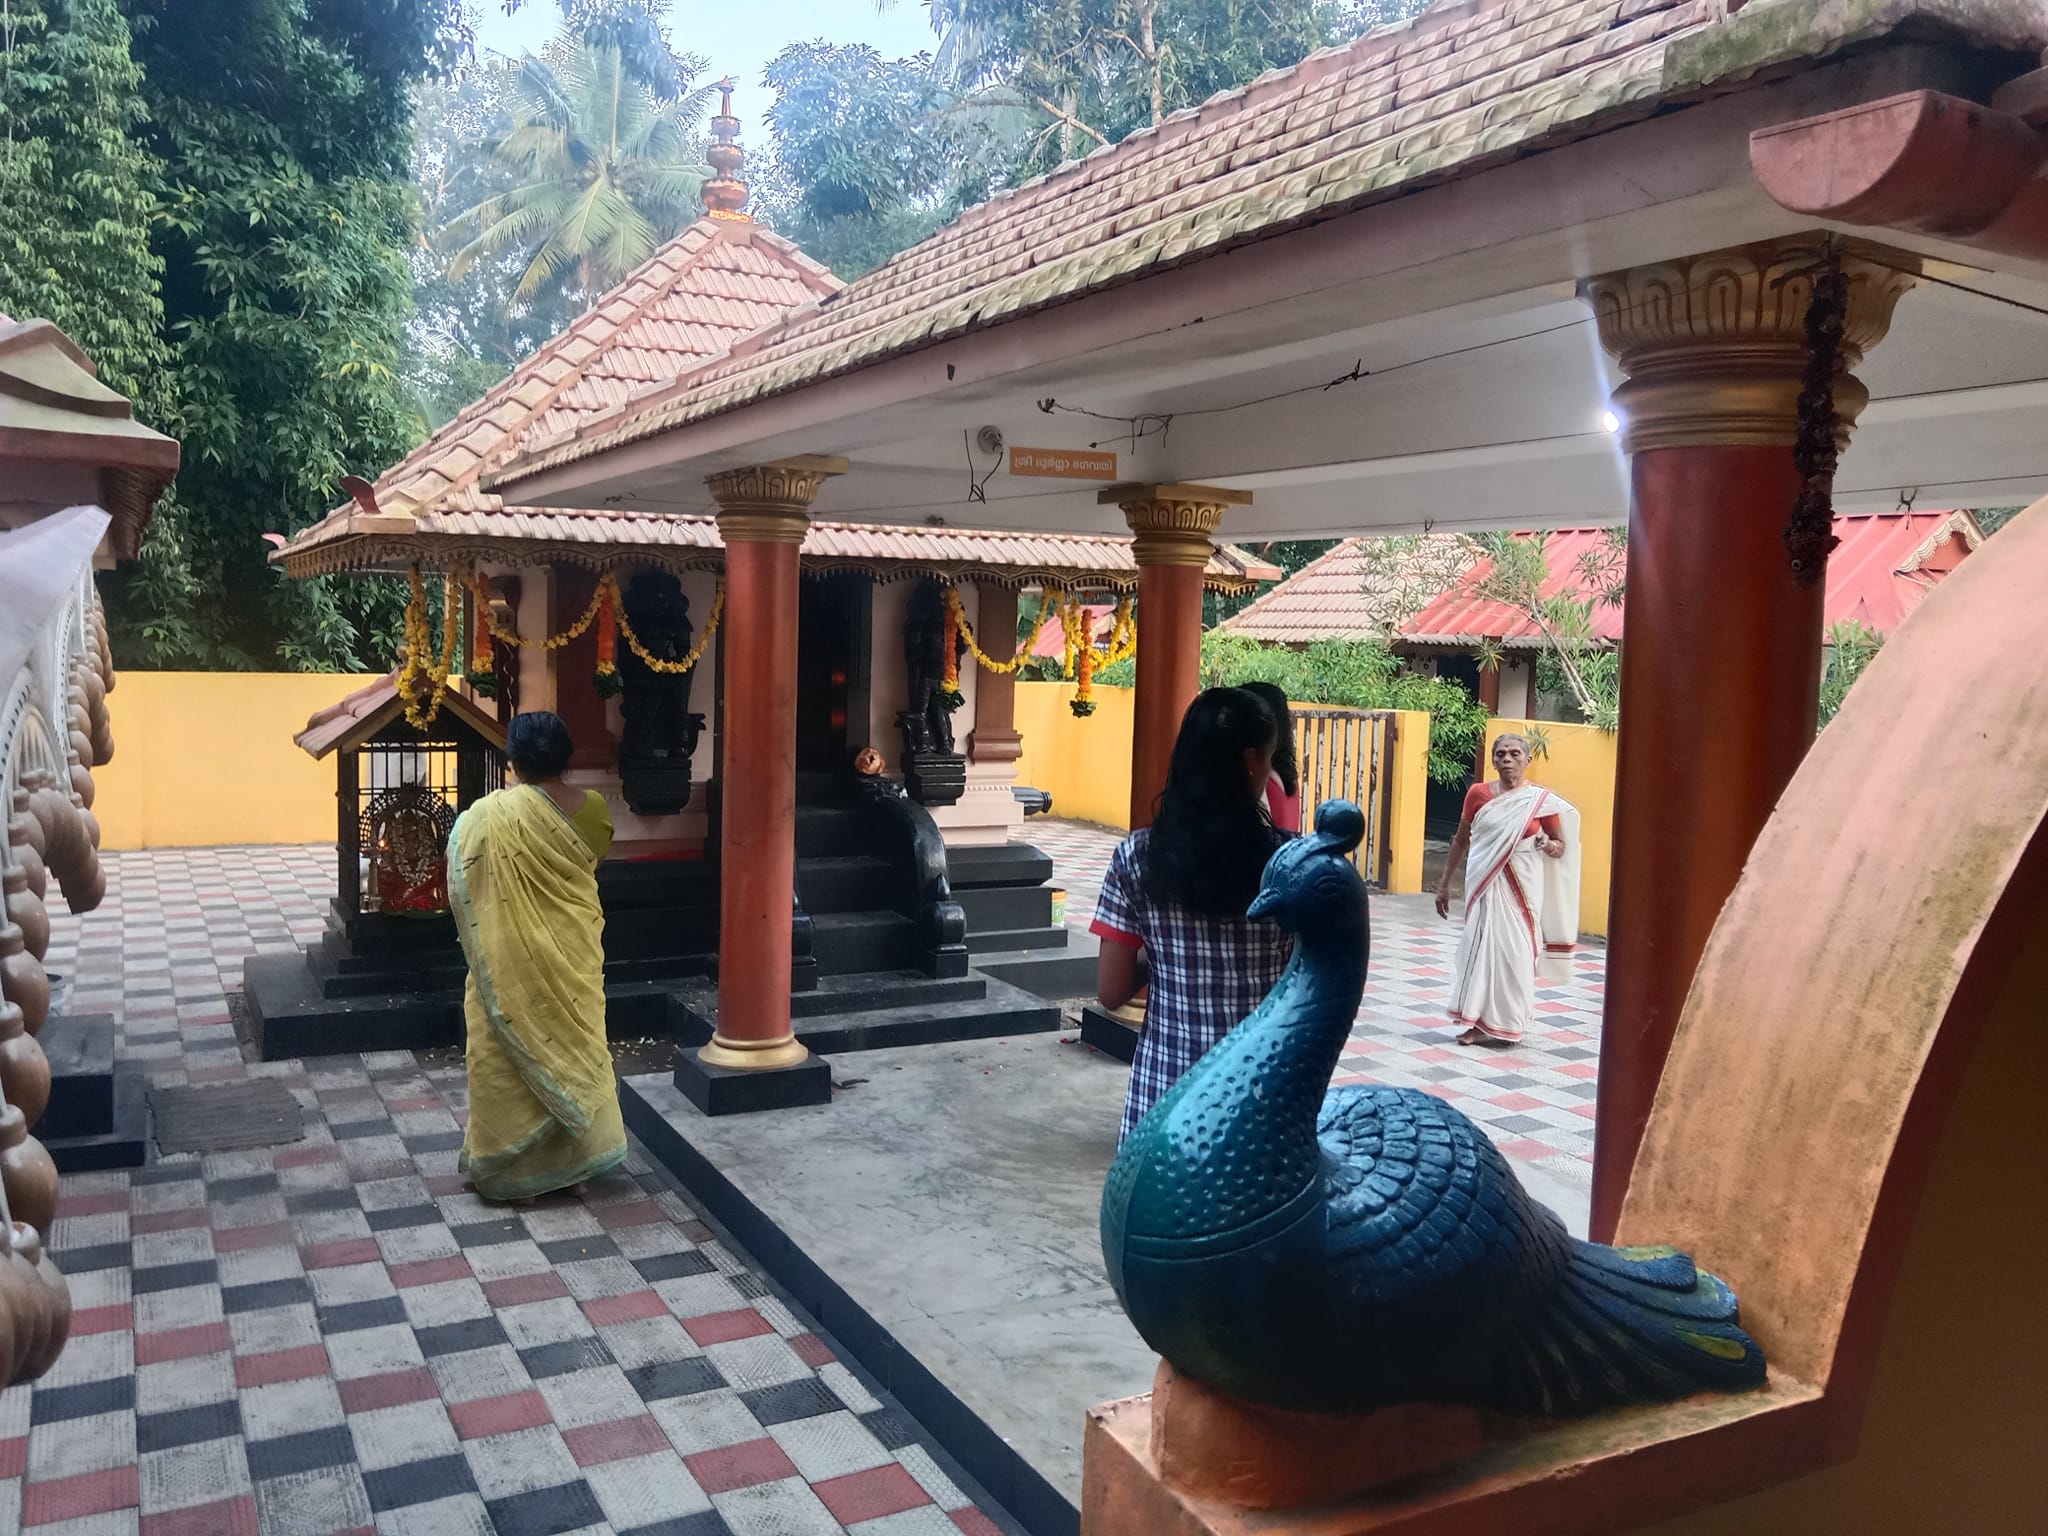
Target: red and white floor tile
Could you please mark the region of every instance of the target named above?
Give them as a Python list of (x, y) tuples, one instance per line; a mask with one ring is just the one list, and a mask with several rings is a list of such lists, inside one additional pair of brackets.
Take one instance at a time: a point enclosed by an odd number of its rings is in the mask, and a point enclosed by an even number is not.
[(479, 1202), (455, 1171), (466, 1101), (461, 1070), (426, 1072), (409, 1052), (245, 1065), (226, 1010), (246, 955), (314, 938), (333, 887), (331, 848), (236, 848), (109, 855), (108, 902), (88, 918), (57, 917), (50, 966), (73, 980), (65, 1007), (116, 1014), (122, 1054), (163, 1084), (275, 1076), (307, 1110), (306, 1138), (279, 1147), (168, 1159), (139, 1171), (66, 1176), (52, 1244), (77, 1307), (72, 1341), (44, 1381), (0, 1393), (0, 1528), (54, 1536), (326, 1536), (335, 1532), (792, 1536), (994, 1536), (1001, 1528), (946, 1475), (902, 1413), (879, 1398), (641, 1156), (576, 1200), (513, 1211)]

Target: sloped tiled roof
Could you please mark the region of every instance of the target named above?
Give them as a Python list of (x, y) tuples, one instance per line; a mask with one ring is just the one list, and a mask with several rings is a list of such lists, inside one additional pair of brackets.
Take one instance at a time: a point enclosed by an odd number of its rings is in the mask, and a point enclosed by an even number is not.
[[(657, 563), (672, 569), (717, 569), (723, 566), (723, 545), (714, 520), (703, 516), (553, 509), (440, 507), (404, 517), (352, 515), (350, 536), (287, 549), (282, 557), (295, 577), (400, 566), (408, 563), (530, 565), (565, 563), (604, 568), (623, 563)], [(1138, 574), (1129, 537), (865, 524), (813, 520), (800, 551), (808, 571), (862, 570), (886, 580), (919, 575), (1013, 586), (1051, 583), (1079, 589), (1129, 590)], [(1218, 545), (1207, 566), (1204, 584), (1213, 591), (1239, 593), (1280, 578), (1280, 569), (1231, 545)]]
[[(1938, 582), (1984, 540), (1969, 511), (1935, 511), (1837, 515), (1833, 526), (1840, 543), (1829, 559), (1823, 622), (1855, 621), (1888, 635)], [(1487, 576), (1491, 563), (1481, 557), (1454, 585), (1400, 628), (1398, 641), (1417, 646), (1469, 646), (1485, 640), (1509, 649), (1539, 648), (1541, 636), (1527, 614), (1514, 606), (1472, 596), (1473, 587)], [(1581, 594), (1580, 557), (1606, 543), (1605, 530), (1562, 530), (1548, 535), (1546, 596)], [(1599, 640), (1612, 643), (1623, 638), (1622, 608), (1602, 602), (1595, 606), (1592, 629)]]
[[(317, 760), (338, 749), (366, 741), (401, 712), (402, 704), (398, 688), (397, 669), (310, 716), (306, 727), (294, 736), (294, 743)], [(453, 686), (444, 695), (441, 707), (501, 750), (505, 744), (504, 731), (493, 716), (484, 712)]]
[(2044, 30), (2037, 8), (1968, 0), (1755, 0), (1731, 17), (1727, 0), (1482, 0), (1439, 8), (1261, 78), (984, 203), (828, 299), (791, 315), (688, 375), (526, 454), (501, 479), (554, 467), (1168, 267), (1613, 127), (1664, 107), (1737, 88), (1766, 70), (1824, 57), (1923, 19), (2006, 47), (2039, 48)]
[(1471, 541), (1456, 535), (1432, 534), (1410, 541), (1350, 539), (1342, 541), (1218, 626), (1224, 632), (1272, 643), (1305, 643), (1317, 640), (1383, 638), (1407, 616), (1458, 580), (1471, 565), (1475, 550)]
[[(525, 446), (621, 403), (636, 389), (684, 372), (795, 307), (839, 288), (839, 281), (790, 242), (750, 221), (701, 219), (683, 231), (631, 275), (374, 483), (376, 517), (404, 519), (435, 512), (497, 512), (503, 503), (477, 483), (485, 471), (503, 464)], [(293, 537), (275, 559), (294, 575), (309, 574), (303, 559), (314, 550), (363, 530), (365, 513), (350, 504)]]

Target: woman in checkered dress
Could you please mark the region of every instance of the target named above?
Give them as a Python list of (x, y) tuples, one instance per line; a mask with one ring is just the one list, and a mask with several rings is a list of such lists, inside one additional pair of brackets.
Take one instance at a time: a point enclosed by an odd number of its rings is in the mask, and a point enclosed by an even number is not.
[(1285, 838), (1271, 826), (1262, 806), (1278, 732), (1272, 711), (1255, 695), (1237, 688), (1216, 688), (1197, 696), (1183, 719), (1153, 823), (1121, 842), (1106, 873), (1091, 930), (1103, 939), (1098, 968), (1098, 997), (1105, 1009), (1118, 1010), (1149, 988), (1145, 1019), (1131, 1073), (1119, 1138), (1127, 1136), (1180, 1076), (1258, 1005), (1286, 965), (1292, 942), (1273, 922), (1245, 917), (1267, 860)]

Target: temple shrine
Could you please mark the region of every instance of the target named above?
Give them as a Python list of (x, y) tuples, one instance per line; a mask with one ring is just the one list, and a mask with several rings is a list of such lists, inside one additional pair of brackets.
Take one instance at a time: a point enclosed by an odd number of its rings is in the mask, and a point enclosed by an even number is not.
[[(2009, 1096), (2039, 1068), (2040, 827), (2048, 796), (2037, 681), (2017, 666), (2048, 548), (2038, 505), (1945, 578), (1891, 642), (1814, 748), (1824, 595), (1834, 512), (2027, 503), (2048, 488), (2040, 447), (2042, 315), (2048, 313), (2048, 16), (2010, 0), (1471, 0), (1319, 53), (993, 198), (837, 293), (803, 305), (706, 361), (533, 442), (481, 480), (505, 505), (714, 516), (725, 546), (726, 612), (723, 883), (717, 1031), (701, 1071), (802, 1072), (780, 916), (794, 886), (796, 697), (802, 542), (817, 521), (915, 524), (969, 507), (987, 529), (1133, 536), (1139, 611), (1133, 822), (1159, 789), (1174, 728), (1198, 681), (1201, 586), (1216, 540), (1629, 523), (1630, 566), (1591, 1236), (1680, 1243), (1732, 1286), (1771, 1370), (1761, 1391), (1559, 1422), (1496, 1423), (1448, 1440), (1439, 1421), (1264, 1414), (1214, 1395), (1192, 1415), (1176, 1382), (1095, 1410), (1081, 1479), (1017, 1385), (1035, 1365), (997, 1338), (972, 1372), (932, 1317), (844, 1307), (865, 1273), (920, 1237), (933, 1195), (862, 1201), (860, 1233), (802, 1186), (853, 1145), (817, 1115), (797, 1135), (705, 1117), (650, 1077), (628, 1080), (642, 1132), (725, 1216), (804, 1240), (789, 1280), (895, 1371), (930, 1422), (975, 1402), (949, 1447), (1035, 1531), (1195, 1533), (2036, 1528), (2048, 1517), (2022, 1448), (2042, 1435), (2038, 1357), (2015, 1361), (2036, 1232), (2001, 1202), (2041, 1183)], [(929, 1082), (920, 1192), (969, 1180), (983, 1208), (1006, 1192), (950, 1103), (979, 1103), (973, 1079), (903, 1062)], [(1011, 1211), (1010, 1256), (1048, 1240), (1035, 1211), (1100, 1192), (1103, 1167), (1005, 1120), (1038, 1183)], [(1114, 483), (1054, 485), (1013, 472), (961, 484), (961, 447), (986, 437), (1055, 458), (1118, 443)], [(1103, 1335), (1065, 1292), (1037, 1329), (1082, 1358)], [(2020, 1261), (1958, 1264), (1963, 1233), (2019, 1229)], [(1969, 818), (1918, 816), (1934, 785), (1974, 808)]]
[[(734, 685), (735, 657), (787, 642), (758, 630), (759, 608), (736, 598), (729, 520), (682, 512), (506, 507), (481, 479), (534, 442), (694, 366), (789, 311), (840, 292), (836, 279), (746, 214), (728, 94), (703, 218), (375, 483), (351, 480), (352, 502), (290, 540), (275, 558), (293, 576), (410, 571), (420, 593), (431, 580), (456, 622), (429, 628), (423, 600), (405, 667), (309, 721), (300, 746), (339, 763), (339, 895), (326, 940), (302, 957), (258, 957), (248, 974), (266, 1056), (400, 1047), (459, 1039), (460, 955), (432, 874), (400, 876), (391, 828), (446, 831), (463, 804), (503, 780), (501, 723), (519, 708), (560, 713), (578, 744), (568, 781), (605, 795), (617, 835), (602, 871), (614, 1033), (705, 1035), (721, 1015), (717, 1001), (674, 985), (716, 971), (733, 932), (788, 935), (781, 986), (811, 1011), (801, 1037), (824, 1049), (845, 1040), (937, 1039), (1057, 1024), (1047, 999), (1093, 988), (1092, 942), (1051, 923), (1050, 860), (1017, 837), (1025, 814), (1015, 789), (1014, 668), (1036, 640), (1073, 636), (1088, 670), (1134, 644), (1137, 566), (1127, 537), (955, 528), (973, 509), (911, 525), (820, 521), (802, 531), (796, 631), (765, 674)], [(726, 749), (739, 723), (773, 701), (793, 703), (794, 869), (756, 841), (758, 814)], [(1280, 573), (1230, 545), (1207, 551), (1192, 591), (1245, 592)], [(1093, 624), (1091, 609), (1122, 605), (1123, 623)]]

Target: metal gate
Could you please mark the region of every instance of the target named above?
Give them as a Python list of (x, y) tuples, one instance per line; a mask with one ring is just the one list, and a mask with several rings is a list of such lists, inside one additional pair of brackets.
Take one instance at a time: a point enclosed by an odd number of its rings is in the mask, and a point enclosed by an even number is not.
[(1356, 802), (1365, 813), (1366, 835), (1352, 860), (1372, 887), (1385, 891), (1392, 866), (1391, 823), (1394, 752), (1398, 723), (1394, 712), (1339, 708), (1294, 708), (1293, 716), (1305, 832), (1313, 829), (1315, 806), (1335, 797)]

